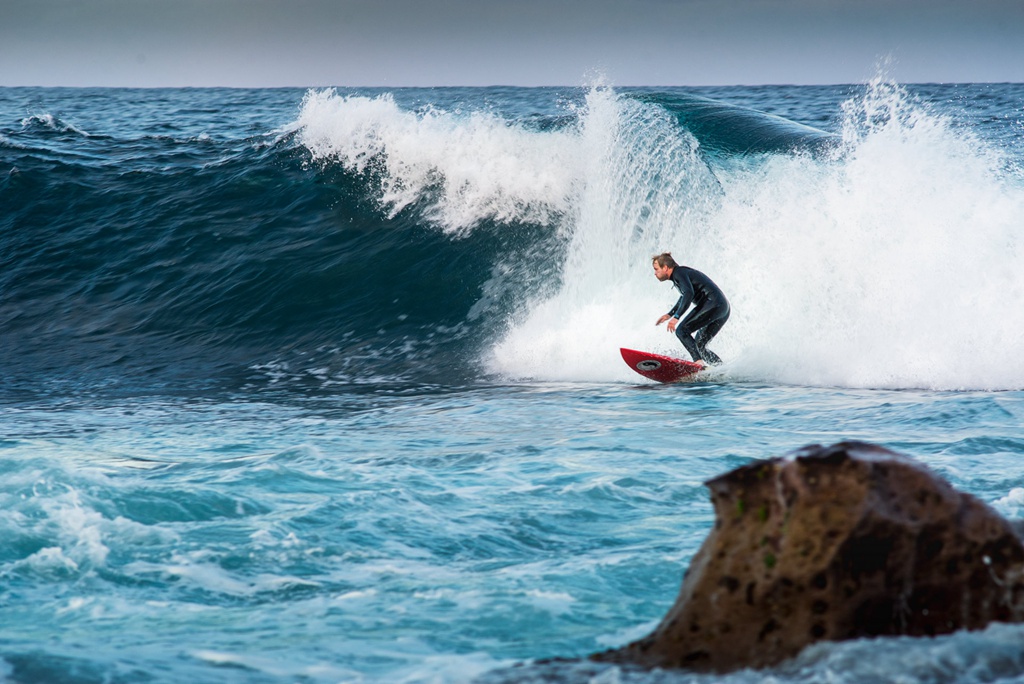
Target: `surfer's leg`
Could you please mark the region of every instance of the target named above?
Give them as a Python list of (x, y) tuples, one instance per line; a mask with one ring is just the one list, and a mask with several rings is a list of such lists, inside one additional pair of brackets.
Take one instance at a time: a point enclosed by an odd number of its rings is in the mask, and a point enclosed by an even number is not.
[(712, 352), (706, 349), (706, 345), (719, 331), (729, 317), (730, 309), (727, 304), (720, 307), (712, 306), (692, 311), (677, 327), (677, 337), (681, 332), (689, 339), (694, 332), (697, 332), (694, 348), (696, 355), (687, 347), (695, 361), (700, 360), (716, 365), (721, 363), (721, 359)]
[(677, 337), (695, 362), (702, 361), (703, 359), (698, 349), (696, 342), (688, 331), (681, 324), (677, 326), (675, 333)]
[[(715, 352), (708, 348), (708, 344), (715, 335), (722, 329), (722, 325), (717, 322), (697, 332), (695, 341), (701, 357), (707, 361), (713, 366), (720, 366), (723, 360)], [(715, 328), (719, 329), (709, 335), (708, 332)], [(722, 324), (726, 323), (723, 320)]]

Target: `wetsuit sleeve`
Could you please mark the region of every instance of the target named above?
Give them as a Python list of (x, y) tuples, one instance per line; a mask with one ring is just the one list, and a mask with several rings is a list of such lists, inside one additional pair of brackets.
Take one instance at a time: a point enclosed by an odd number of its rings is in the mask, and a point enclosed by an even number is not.
[(667, 314), (673, 318), (681, 318), (683, 314), (692, 302), (694, 297), (694, 290), (689, 278), (683, 277), (672, 280), (681, 293), (680, 297), (672, 308)]

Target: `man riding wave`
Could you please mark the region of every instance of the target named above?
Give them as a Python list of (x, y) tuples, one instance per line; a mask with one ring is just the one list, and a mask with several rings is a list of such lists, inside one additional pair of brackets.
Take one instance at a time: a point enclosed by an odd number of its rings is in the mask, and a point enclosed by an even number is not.
[[(723, 327), (730, 315), (730, 305), (720, 288), (705, 274), (695, 269), (677, 264), (670, 253), (666, 252), (653, 257), (653, 269), (658, 281), (670, 280), (680, 292), (680, 297), (672, 309), (657, 320), (656, 326), (668, 320), (667, 330), (675, 333), (694, 361), (715, 365), (722, 364), (721, 359), (713, 352), (707, 349), (707, 345)], [(692, 303), (694, 308), (683, 318), (679, 320)]]

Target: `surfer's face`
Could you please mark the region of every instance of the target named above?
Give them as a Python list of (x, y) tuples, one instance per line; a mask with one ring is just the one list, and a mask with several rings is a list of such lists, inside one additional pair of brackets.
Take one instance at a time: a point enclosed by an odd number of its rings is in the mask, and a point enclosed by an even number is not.
[(654, 273), (656, 277), (659, 281), (663, 281), (667, 280), (671, 277), (671, 273), (672, 269), (668, 266), (661, 266), (655, 261), (653, 264)]

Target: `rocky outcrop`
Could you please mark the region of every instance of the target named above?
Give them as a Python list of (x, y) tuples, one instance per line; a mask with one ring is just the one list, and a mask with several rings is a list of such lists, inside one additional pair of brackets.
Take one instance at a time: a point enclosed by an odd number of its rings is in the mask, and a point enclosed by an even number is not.
[(773, 665), (791, 657), (813, 642), (885, 635), (936, 635), (962, 629), (979, 629), (993, 621), (1019, 622), (1024, 618), (1024, 547), (1011, 524), (973, 496), (958, 492), (921, 464), (890, 451), (865, 443), (842, 443), (829, 447), (811, 446), (781, 458), (752, 463), (707, 482), (717, 517), (714, 528), (692, 561), (675, 604), (654, 633), (625, 647), (591, 656), (596, 660), (720, 672)]

